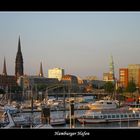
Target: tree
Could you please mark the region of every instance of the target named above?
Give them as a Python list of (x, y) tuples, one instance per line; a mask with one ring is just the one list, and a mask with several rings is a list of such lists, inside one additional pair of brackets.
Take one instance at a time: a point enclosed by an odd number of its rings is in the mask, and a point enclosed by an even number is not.
[(124, 88), (123, 87), (118, 87), (117, 92), (118, 93), (123, 93), (124, 92)]
[(136, 91), (136, 85), (134, 81), (132, 80), (128, 83), (128, 87), (127, 85), (126, 91), (132, 93)]
[(115, 88), (115, 86), (113, 82), (106, 82), (104, 86), (105, 91), (108, 93), (113, 93)]

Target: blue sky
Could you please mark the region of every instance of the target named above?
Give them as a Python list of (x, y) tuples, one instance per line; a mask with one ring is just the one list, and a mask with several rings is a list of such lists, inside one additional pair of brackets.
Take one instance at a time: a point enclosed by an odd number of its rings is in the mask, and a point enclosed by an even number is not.
[(15, 74), (15, 59), (17, 50), (18, 40), (19, 34), (21, 39), (21, 47), (23, 55), (24, 63), (24, 73), (28, 75), (33, 75), (38, 74), (39, 70), (40, 63), (42, 60), (43, 66), (44, 75), (47, 76), (49, 69), (56, 67), (64, 68), (66, 74), (72, 74), (83, 78), (86, 76), (95, 75), (101, 80), (103, 76), (103, 73), (109, 71), (109, 63), (111, 53), (114, 59), (115, 68), (115, 72), (118, 78), (119, 67), (126, 67), (130, 64), (140, 64), (140, 12), (0, 12), (0, 69), (0, 73), (2, 73), (3, 61), (5, 55), (6, 59), (7, 69), (8, 74)]

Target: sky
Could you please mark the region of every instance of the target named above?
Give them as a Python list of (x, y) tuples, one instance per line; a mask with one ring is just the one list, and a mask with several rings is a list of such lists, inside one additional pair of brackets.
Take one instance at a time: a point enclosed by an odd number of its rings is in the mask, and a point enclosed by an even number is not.
[(65, 69), (65, 74), (71, 74), (82, 78), (93, 75), (102, 80), (103, 78), (103, 73), (109, 72), (110, 55), (114, 56), (113, 57), (116, 77), (118, 78), (119, 68), (128, 67), (129, 64), (140, 64), (140, 12), (0, 12), (0, 73), (2, 73), (3, 68), (3, 64), (4, 56), (6, 59), (7, 72), (10, 76), (15, 74), (15, 61), (18, 45), (18, 39), (20, 34), (21, 43), (21, 47), (24, 63), (24, 74), (31, 75), (35, 75), (39, 73), (40, 63), (42, 61), (44, 74), (47, 78), (48, 74), (48, 70), (56, 67)]

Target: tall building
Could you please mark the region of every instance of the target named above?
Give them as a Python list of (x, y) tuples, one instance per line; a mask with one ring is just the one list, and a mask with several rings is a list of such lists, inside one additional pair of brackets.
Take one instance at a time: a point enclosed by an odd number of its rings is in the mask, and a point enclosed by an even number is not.
[(18, 77), (24, 75), (23, 68), (23, 59), (21, 49), (20, 38), (19, 36), (18, 45), (18, 50), (16, 55), (15, 66), (15, 73), (16, 77)]
[(128, 85), (128, 68), (120, 68), (119, 71), (119, 79), (120, 87), (122, 87), (126, 88)]
[(40, 64), (40, 69), (39, 76), (41, 77), (45, 76), (43, 74), (42, 62)]
[(58, 68), (52, 68), (54, 69), (49, 69), (48, 72), (48, 78), (56, 78), (60, 81), (63, 76), (64, 76), (64, 69)]
[(128, 81), (129, 81), (133, 80), (138, 88), (139, 86), (140, 88), (140, 64), (131, 64), (129, 65), (128, 66)]

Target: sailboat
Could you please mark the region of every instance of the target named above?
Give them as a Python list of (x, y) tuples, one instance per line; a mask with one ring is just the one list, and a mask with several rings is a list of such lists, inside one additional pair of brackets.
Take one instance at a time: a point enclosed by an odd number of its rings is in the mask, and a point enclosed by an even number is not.
[(65, 125), (66, 123), (66, 121), (65, 116), (63, 112), (57, 110), (57, 111), (51, 113), (50, 119), (50, 123), (52, 126), (57, 125)]

